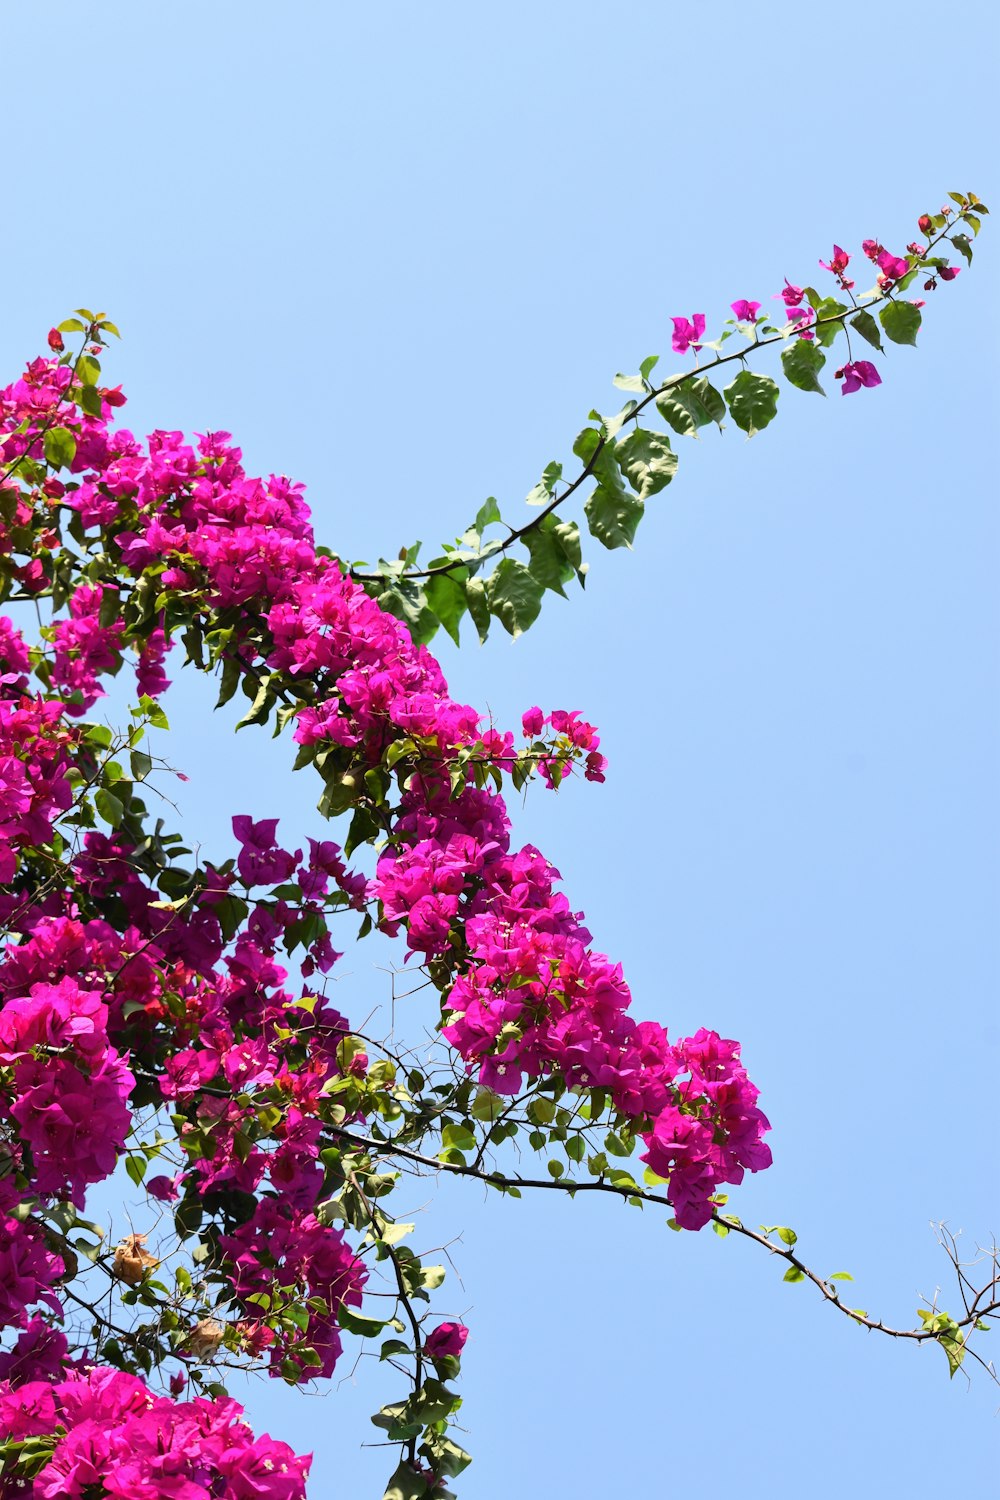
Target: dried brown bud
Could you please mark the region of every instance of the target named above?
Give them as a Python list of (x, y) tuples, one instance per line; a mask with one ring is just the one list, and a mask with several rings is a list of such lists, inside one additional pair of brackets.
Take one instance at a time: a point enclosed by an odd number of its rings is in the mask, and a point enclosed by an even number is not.
[(196, 1358), (204, 1358), (214, 1354), (223, 1342), (226, 1330), (225, 1325), (211, 1318), (203, 1318), (197, 1324), (189, 1336), (185, 1346), (186, 1351)]
[(146, 1234), (130, 1234), (123, 1239), (115, 1249), (112, 1270), (114, 1275), (131, 1287), (137, 1286), (142, 1280), (146, 1273), (159, 1265), (160, 1261), (143, 1247), (147, 1238)]

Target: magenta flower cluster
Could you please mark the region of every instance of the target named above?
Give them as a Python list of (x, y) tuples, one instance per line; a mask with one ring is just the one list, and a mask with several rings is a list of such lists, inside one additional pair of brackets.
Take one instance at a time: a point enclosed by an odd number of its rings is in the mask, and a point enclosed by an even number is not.
[(0, 1478), (0, 1496), (31, 1495), (37, 1500), (88, 1500), (97, 1495), (123, 1500), (303, 1500), (310, 1460), (295, 1455), (287, 1445), (266, 1435), (256, 1438), (242, 1418), (243, 1407), (229, 1398), (180, 1400), (154, 1396), (140, 1379), (119, 1371), (92, 1369), (56, 1379), (26, 1381), (0, 1393), (0, 1433), (6, 1441), (51, 1440), (52, 1455), (29, 1489)]
[[(435, 1098), (419, 1070), (369, 1053), (321, 991), (338, 960), (336, 921), (344, 915), (403, 939), (441, 999), (411, 1001), (451, 1048), (447, 1087), (478, 1120), (498, 1105), (471, 1082), (509, 1099), (538, 1082), (578, 1092), (662, 1183), (679, 1227), (699, 1230), (717, 1213), (721, 1188), (769, 1165), (768, 1124), (735, 1042), (706, 1029), (674, 1039), (658, 1021), (636, 1019), (621, 965), (600, 951), (543, 853), (514, 842), (503, 791), (535, 775), (553, 789), (574, 772), (601, 783), (607, 768), (596, 729), (575, 710), (526, 710), (521, 742), (451, 696), (437, 660), (314, 538), (301, 484), (248, 475), (228, 434), (156, 431), (144, 442), (115, 423), (122, 391), (94, 384), (102, 322), (72, 323), (91, 342), (74, 362), (54, 328), (49, 350), (0, 394), (0, 557), (17, 598), (53, 601), (33, 646), (0, 616), (0, 1018), (0, 1427), (0, 1497), (84, 1500), (299, 1500), (309, 1463), (269, 1437), (254, 1438), (232, 1400), (180, 1397), (216, 1353), (257, 1362), (290, 1383), (331, 1375), (342, 1352), (342, 1330), (385, 1327), (386, 1317), (359, 1318), (373, 1238), (381, 1260), (389, 1244), (356, 1179), (397, 1147), (391, 1121)], [(157, 720), (171, 649), (181, 637), (192, 660), (219, 668), (223, 702), (243, 689), (253, 722), (291, 724), (298, 760), (323, 780), (323, 813), (353, 815), (345, 845), (309, 837), (307, 849), (284, 847), (275, 818), (235, 815), (233, 857), (188, 869), (172, 862), (178, 840), (146, 817), (141, 724), (120, 742), (86, 716), (124, 664), (134, 672), (139, 720)], [(127, 1151), (129, 1172), (183, 1238), (198, 1235), (198, 1282), (189, 1273), (144, 1365), (169, 1396), (111, 1365), (130, 1359), (109, 1339), (98, 1362), (73, 1329), (74, 1281), (87, 1243), (65, 1230)], [(140, 1231), (100, 1257), (102, 1271), (128, 1288), (122, 1306), (155, 1306), (157, 1256)], [(440, 1384), (457, 1370), (468, 1332), (461, 1322), (438, 1322), (426, 1335), (411, 1314), (402, 1353)], [(915, 243), (900, 257), (872, 239), (862, 246), (889, 298), (922, 261), (932, 286), (959, 273)], [(817, 294), (784, 279), (785, 336), (815, 339)], [(706, 316), (672, 318), (676, 354), (704, 348)], [(845, 394), (881, 383), (871, 361), (850, 359), (837, 373)], [(744, 335), (760, 339), (761, 302), (739, 297), (729, 306)], [(148, 1145), (136, 1120), (142, 1110), (172, 1123), (174, 1139)], [(425, 1286), (417, 1257), (393, 1260), (400, 1290)], [(848, 294), (850, 256), (838, 245), (824, 266)], [(439, 1101), (426, 1116), (454, 1158), (448, 1130)], [(367, 875), (350, 866), (354, 848), (378, 846)], [(810, 367), (823, 359), (793, 343), (791, 358)], [(947, 222), (947, 211), (918, 221), (923, 235)], [(366, 1217), (333, 1196), (350, 1185)]]

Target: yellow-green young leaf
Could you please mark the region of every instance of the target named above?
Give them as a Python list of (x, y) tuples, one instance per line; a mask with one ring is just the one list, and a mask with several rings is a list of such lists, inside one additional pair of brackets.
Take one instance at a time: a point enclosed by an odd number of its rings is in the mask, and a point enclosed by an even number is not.
[(471, 1110), (473, 1117), (481, 1121), (491, 1123), (498, 1119), (506, 1106), (504, 1098), (485, 1086), (481, 1086), (477, 1091)]
[(619, 388), (628, 391), (641, 393), (645, 391), (645, 383), (642, 375), (625, 375), (619, 372), (614, 378), (613, 384)]
[(95, 386), (100, 378), (101, 370), (99, 362), (92, 355), (84, 354), (79, 359), (76, 367), (77, 375), (85, 386)]
[(384, 1225), (381, 1230), (378, 1237), (386, 1244), (390, 1246), (397, 1244), (415, 1229), (415, 1223), (396, 1222)]
[(69, 430), (63, 427), (54, 427), (45, 434), (43, 448), (46, 461), (51, 466), (56, 468), (69, 466), (75, 457), (77, 446), (75, 438)]
[(783, 1280), (787, 1282), (798, 1282), (805, 1279), (804, 1272), (799, 1268), (791, 1265), (784, 1275)]
[(853, 1277), (851, 1273), (843, 1272), (836, 1272), (838, 1273), (833, 1273), (829, 1279), (832, 1281), (853, 1281)]

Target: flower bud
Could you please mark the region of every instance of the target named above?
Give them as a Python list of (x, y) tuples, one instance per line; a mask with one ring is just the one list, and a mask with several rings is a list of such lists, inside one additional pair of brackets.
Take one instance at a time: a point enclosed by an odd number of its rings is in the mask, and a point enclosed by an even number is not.
[(131, 1287), (137, 1286), (142, 1280), (146, 1273), (159, 1265), (160, 1261), (143, 1247), (147, 1238), (146, 1234), (130, 1234), (121, 1241), (115, 1250), (111, 1273)]

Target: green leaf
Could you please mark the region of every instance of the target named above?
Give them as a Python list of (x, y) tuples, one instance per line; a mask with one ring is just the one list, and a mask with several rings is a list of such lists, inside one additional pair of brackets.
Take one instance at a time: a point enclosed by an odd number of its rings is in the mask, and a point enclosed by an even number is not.
[(711, 385), (706, 377), (699, 377), (668, 388), (658, 395), (655, 403), (661, 416), (679, 435), (697, 437), (697, 429), (714, 422), (720, 425), (725, 415), (725, 403), (719, 392)]
[(911, 303), (903, 301), (894, 301), (889, 303), (880, 310), (879, 318), (887, 337), (896, 343), (915, 346), (917, 333), (921, 325), (921, 314), (919, 309)]
[(102, 411), (102, 398), (96, 386), (88, 385), (82, 388), (80, 395), (80, 405), (87, 414), (100, 418)]
[(955, 1320), (947, 1312), (925, 1309), (918, 1309), (918, 1314), (924, 1324), (926, 1331), (934, 1336), (944, 1349), (949, 1365), (949, 1375), (953, 1378), (963, 1361), (966, 1352), (964, 1336)]
[(550, 513), (521, 538), (530, 555), (530, 573), (544, 589), (550, 589), (565, 597), (563, 585), (573, 577), (574, 567), (569, 561), (559, 533), (562, 528), (555, 515)]
[(72, 433), (64, 427), (54, 427), (45, 434), (43, 443), (44, 455), (48, 464), (56, 468), (69, 466), (74, 459), (77, 449), (76, 441)]
[(144, 1157), (136, 1155), (128, 1155), (126, 1159), (126, 1171), (132, 1182), (137, 1186), (141, 1185), (147, 1169), (148, 1164)]
[(473, 523), (473, 528), (481, 534), (488, 524), (501, 522), (502, 520), (496, 497), (489, 496), (479, 510)]
[(382, 1500), (422, 1500), (427, 1494), (427, 1482), (422, 1474), (417, 1473), (404, 1459), (399, 1465), (391, 1477)]
[(221, 707), (233, 697), (240, 680), (241, 670), (240, 665), (235, 658), (227, 658), (223, 660), (219, 694), (216, 703), (216, 708)]
[(547, 504), (552, 498), (556, 484), (562, 475), (562, 465), (553, 461), (546, 466), (543, 472), (542, 479), (532, 489), (526, 498), (526, 504), (534, 506)]
[(416, 644), (426, 644), (434, 635), (438, 626), (438, 619), (430, 607), (423, 589), (412, 580), (400, 578), (389, 582), (378, 596), (379, 605), (406, 625)]
[(77, 318), (69, 318), (57, 325), (58, 331), (63, 333), (72, 332), (86, 332), (86, 325)]
[(467, 608), (467, 597), (464, 584), (465, 569), (456, 568), (454, 572), (442, 572), (433, 574), (426, 580), (425, 591), (428, 605), (456, 645), (460, 644), (459, 623)]
[(270, 688), (268, 676), (259, 680), (257, 690), (250, 709), (238, 722), (235, 727), (236, 730), (252, 725), (257, 725), (265, 723), (276, 700)]
[(790, 1247), (796, 1243), (798, 1237), (795, 1231), (786, 1226), (779, 1226), (777, 1232), (779, 1237), (784, 1244)]
[(342, 1302), (337, 1311), (337, 1318), (340, 1326), (349, 1332), (358, 1336), (374, 1338), (381, 1334), (386, 1325), (384, 1320), (368, 1317), (357, 1313)]
[(580, 583), (583, 587), (588, 565), (583, 564), (579, 526), (574, 519), (556, 523), (553, 534), (567, 562), (575, 572)]
[(113, 828), (118, 828), (122, 821), (124, 814), (123, 802), (116, 796), (104, 788), (99, 788), (96, 793), (94, 800), (96, 810), (99, 816)]
[(786, 378), (797, 388), (807, 392), (815, 392), (826, 396), (818, 378), (819, 373), (827, 360), (821, 349), (812, 341), (796, 338), (782, 353), (782, 364)]
[(614, 456), (615, 444), (609, 440), (602, 441), (601, 434), (596, 429), (587, 427), (580, 432), (573, 446), (574, 453), (583, 460), (586, 470), (593, 475), (604, 488), (613, 493), (624, 493), (620, 472)]
[(626, 375), (619, 373), (614, 377), (613, 384), (617, 387), (627, 391), (643, 393), (645, 389), (645, 382), (642, 375)]
[(472, 1461), (471, 1456), (450, 1439), (440, 1434), (434, 1433), (421, 1446), (421, 1452), (430, 1458), (436, 1473), (449, 1477), (458, 1476)]
[(469, 578), (464, 585), (469, 612), (476, 627), (481, 644), (487, 639), (490, 623), (490, 612), (486, 597), (485, 585), (481, 579)]
[(442, 1145), (446, 1148), (451, 1148), (463, 1151), (473, 1151), (476, 1146), (476, 1137), (467, 1125), (459, 1123), (448, 1123), (442, 1130), (441, 1135)]
[(132, 775), (135, 780), (140, 781), (149, 775), (153, 764), (151, 756), (140, 750), (133, 750), (130, 755), (130, 762)]
[(676, 454), (672, 452), (669, 440), (664, 435), (638, 426), (617, 443), (615, 451), (619, 466), (626, 479), (642, 501), (666, 487), (674, 477), (678, 462)]
[(515, 638), (529, 628), (539, 614), (544, 590), (527, 566), (511, 558), (505, 558), (485, 583), (486, 600), (491, 614), (499, 618), (505, 629)]
[(652, 355), (647, 357), (640, 363), (640, 374), (644, 380), (648, 380), (659, 359), (659, 355)]
[(829, 1279), (832, 1281), (853, 1281), (853, 1277), (851, 1273), (843, 1272), (836, 1272), (838, 1273), (833, 1273)]
[(733, 419), (737, 426), (751, 437), (770, 423), (776, 415), (779, 388), (773, 379), (749, 370), (742, 370), (724, 392)]
[(471, 1109), (471, 1114), (475, 1119), (488, 1123), (492, 1123), (498, 1119), (506, 1106), (507, 1101), (487, 1086), (480, 1086), (477, 1090)]
[(878, 326), (871, 314), (866, 311), (862, 310), (851, 321), (851, 325), (865, 340), (879, 351), (883, 353), (883, 345)]
[[(818, 300), (814, 305), (817, 321), (836, 318), (848, 310), (846, 306), (831, 297)], [(819, 343), (826, 347), (830, 347), (843, 327), (842, 320), (823, 324), (815, 327), (815, 336)]]
[(398, 1221), (382, 1225), (378, 1237), (385, 1244), (391, 1246), (400, 1242), (415, 1229), (415, 1222), (406, 1223)]
[(166, 714), (157, 701), (143, 693), (140, 697), (137, 707), (130, 710), (132, 717), (137, 718), (145, 717), (151, 726), (167, 730), (169, 729), (169, 724)]
[(783, 1281), (795, 1283), (805, 1279), (805, 1275), (803, 1271), (795, 1266), (790, 1266), (783, 1277)]
[(631, 547), (639, 523), (645, 510), (642, 499), (633, 499), (623, 492), (611, 492), (602, 485), (597, 488), (586, 502), (584, 508), (591, 534), (608, 549), (614, 549), (624, 546)]
[(100, 378), (101, 368), (97, 359), (88, 354), (83, 354), (78, 361), (76, 368), (77, 374), (84, 386), (95, 386)]

